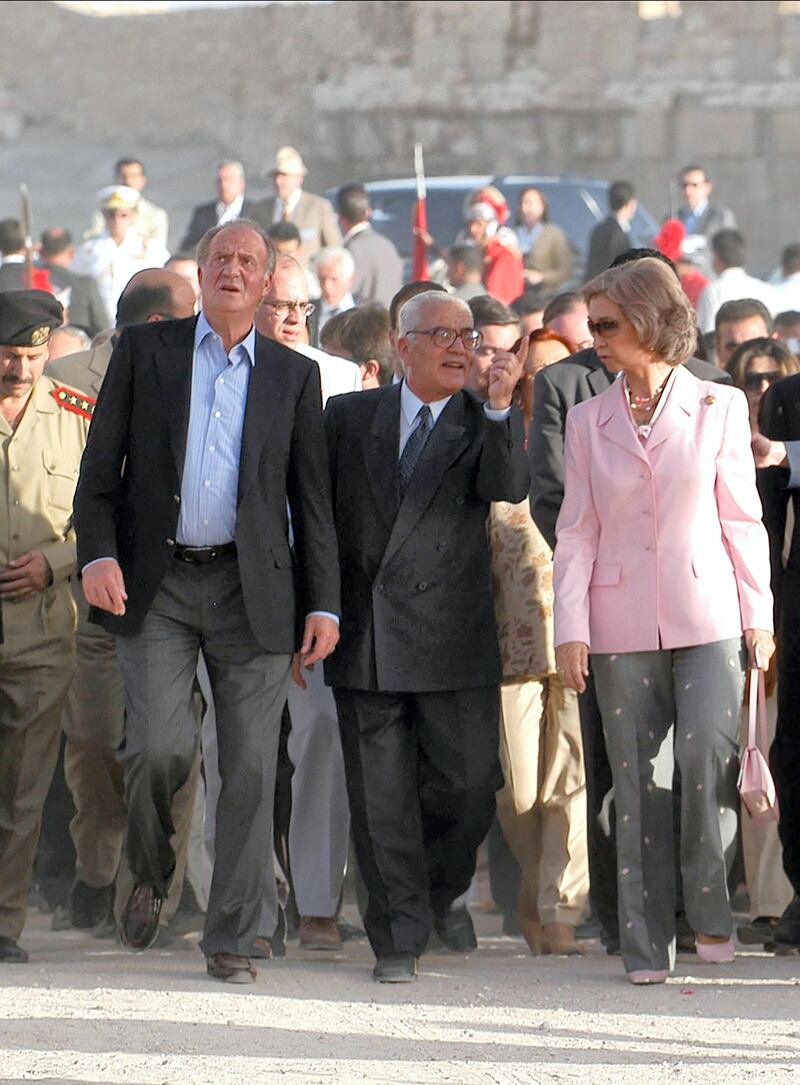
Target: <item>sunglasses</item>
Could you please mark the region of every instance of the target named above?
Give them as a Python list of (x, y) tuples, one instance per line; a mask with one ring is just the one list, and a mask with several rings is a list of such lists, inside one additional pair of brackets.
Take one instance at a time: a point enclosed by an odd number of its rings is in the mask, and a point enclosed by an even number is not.
[(746, 374), (744, 378), (744, 385), (746, 389), (755, 391), (759, 390), (764, 382), (771, 386), (781, 379), (781, 373), (778, 369), (764, 372), (751, 372)]
[(593, 338), (601, 337), (605, 339), (613, 338), (619, 332), (621, 325), (620, 320), (610, 319), (602, 319), (596, 322), (588, 318), (587, 323), (588, 329)]

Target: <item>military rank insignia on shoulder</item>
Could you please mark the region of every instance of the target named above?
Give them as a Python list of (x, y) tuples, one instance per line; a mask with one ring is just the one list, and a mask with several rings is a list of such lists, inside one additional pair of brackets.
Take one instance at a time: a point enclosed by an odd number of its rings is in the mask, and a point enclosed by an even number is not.
[(96, 400), (65, 386), (58, 386), (49, 393), (54, 397), (59, 406), (71, 412), (91, 420), (96, 404)]

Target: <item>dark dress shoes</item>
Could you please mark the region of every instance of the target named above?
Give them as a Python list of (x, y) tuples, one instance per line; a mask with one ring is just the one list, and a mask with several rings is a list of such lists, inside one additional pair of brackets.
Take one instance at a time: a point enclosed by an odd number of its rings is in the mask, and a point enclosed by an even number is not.
[(96, 927), (106, 920), (113, 908), (114, 884), (99, 888), (91, 887), (77, 878), (71, 888), (68, 907), (70, 924), (74, 929), (91, 929)]
[(800, 896), (796, 894), (779, 919), (777, 925), (773, 928), (772, 937), (777, 947), (800, 947)]
[(12, 939), (6, 936), (0, 936), (0, 962), (9, 963), (26, 963), (28, 960), (28, 954)]
[(159, 920), (162, 903), (162, 899), (154, 887), (137, 885), (133, 890), (126, 904), (120, 920), (119, 929), (120, 940), (125, 947), (135, 951), (144, 951), (154, 944), (159, 932)]
[(237, 984), (248, 984), (255, 981), (257, 973), (249, 958), (233, 954), (221, 952), (207, 957), (207, 972), (211, 976), (222, 981)]
[(386, 983), (403, 983), (412, 982), (417, 979), (417, 961), (414, 955), (409, 953), (401, 953), (377, 958), (373, 971), (373, 977), (377, 982)]
[(446, 915), (434, 918), (434, 928), (444, 946), (452, 952), (461, 953), (469, 953), (477, 948), (477, 941), (471, 917), (466, 907), (450, 908)]

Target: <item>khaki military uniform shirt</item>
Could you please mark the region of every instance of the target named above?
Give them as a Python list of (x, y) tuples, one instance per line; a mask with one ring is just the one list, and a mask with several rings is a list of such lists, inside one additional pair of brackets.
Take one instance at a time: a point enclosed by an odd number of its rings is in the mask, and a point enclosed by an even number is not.
[[(76, 571), (76, 553), (72, 519), (72, 505), (93, 402), (81, 393), (43, 376), (36, 382), (16, 430), (0, 415), (0, 477), (3, 481), (3, 490), (0, 494), (0, 568), (34, 548), (40, 550), (49, 563), (53, 578), (52, 587), (44, 592), (44, 599), (3, 603), (5, 639), (8, 646), (15, 633), (30, 636), (31, 606), (35, 606), (44, 621), (51, 596), (66, 588)], [(60, 622), (67, 619), (65, 610), (59, 607)], [(74, 610), (70, 607), (68, 620), (74, 624)], [(57, 632), (47, 624), (47, 632)]]

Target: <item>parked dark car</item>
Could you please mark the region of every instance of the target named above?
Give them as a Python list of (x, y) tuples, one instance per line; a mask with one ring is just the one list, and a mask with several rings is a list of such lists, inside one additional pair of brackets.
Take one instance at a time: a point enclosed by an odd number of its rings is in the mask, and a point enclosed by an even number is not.
[[(429, 231), (441, 246), (450, 246), (463, 225), (463, 204), (470, 192), (485, 185), (495, 185), (505, 195), (512, 213), (512, 222), (520, 194), (525, 188), (533, 186), (541, 190), (548, 202), (551, 220), (564, 230), (574, 250), (576, 259), (575, 281), (582, 281), (591, 231), (608, 216), (607, 194), (610, 182), (596, 178), (568, 175), (509, 175), (436, 176), (427, 179), (427, 210)], [(373, 210), (372, 225), (392, 240), (406, 261), (410, 258), (412, 250), (412, 215), (416, 197), (416, 181), (412, 178), (366, 182)], [(632, 241), (634, 245), (648, 245), (659, 229), (657, 222), (640, 204), (632, 224)], [(326, 195), (335, 203), (337, 189), (332, 188)]]

